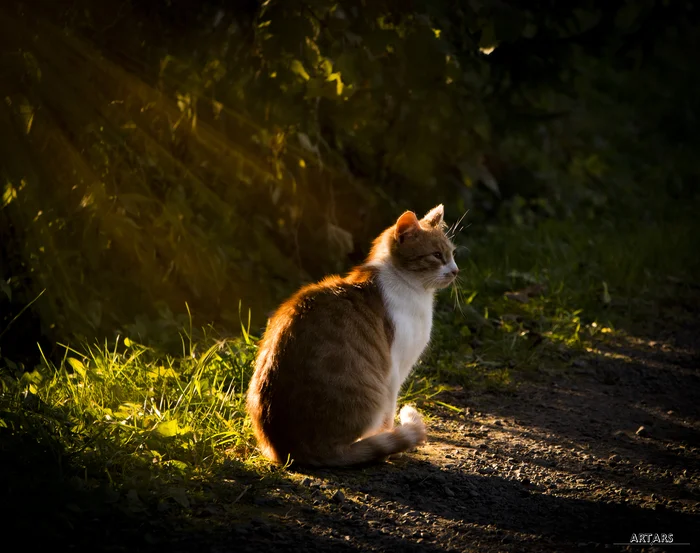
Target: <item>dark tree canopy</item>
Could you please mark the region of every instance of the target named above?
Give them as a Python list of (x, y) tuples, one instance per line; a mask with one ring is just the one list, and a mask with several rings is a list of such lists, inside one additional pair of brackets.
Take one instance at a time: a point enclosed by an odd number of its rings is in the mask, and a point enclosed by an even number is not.
[(0, 152), (2, 180), (0, 283), (8, 320), (46, 289), (32, 309), (44, 335), (93, 337), (128, 329), (134, 336), (166, 338), (189, 302), (198, 321), (220, 321), (232, 329), (239, 326), (239, 301), (260, 323), (272, 305), (302, 281), (345, 268), (365, 255), (369, 239), (403, 208), (422, 210), (444, 200), (452, 221), (468, 209), (472, 225), (505, 218), (529, 226), (542, 217), (598, 217), (605, 206), (665, 195), (695, 199), (698, 175), (696, 160), (698, 10), (692, 3), (648, 0), (644, 2), (464, 1), (225, 1), (48, 0), (4, 3), (0, 10)]

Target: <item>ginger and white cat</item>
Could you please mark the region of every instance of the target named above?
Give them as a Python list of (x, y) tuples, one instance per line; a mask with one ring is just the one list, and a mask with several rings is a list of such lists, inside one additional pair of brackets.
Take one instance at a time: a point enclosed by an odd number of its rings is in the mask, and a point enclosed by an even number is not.
[(452, 283), (459, 271), (453, 257), (454, 247), (445, 233), (443, 206), (439, 204), (420, 221), (413, 212), (407, 211), (375, 240), (367, 260), (344, 277), (332, 276), (303, 288), (282, 304), (271, 318), (261, 342), (247, 399), (247, 405), (259, 445), (264, 455), (276, 462), (285, 462), (290, 458), (298, 464), (321, 466), (342, 466), (373, 462), (413, 448), (426, 440), (425, 426), (418, 412), (412, 406), (404, 406), (399, 414), (400, 426), (394, 427), (397, 399), (400, 388), (428, 343), (432, 327), (434, 291)]

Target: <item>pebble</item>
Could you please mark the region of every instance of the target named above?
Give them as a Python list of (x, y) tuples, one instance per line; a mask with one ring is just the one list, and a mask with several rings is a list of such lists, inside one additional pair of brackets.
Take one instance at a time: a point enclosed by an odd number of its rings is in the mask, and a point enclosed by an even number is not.
[(340, 490), (338, 490), (332, 495), (331, 500), (336, 503), (341, 504), (345, 501), (345, 497), (344, 493)]
[(649, 434), (648, 429), (644, 426), (640, 426), (635, 433), (636, 435), (641, 437), (645, 437), (649, 436)]

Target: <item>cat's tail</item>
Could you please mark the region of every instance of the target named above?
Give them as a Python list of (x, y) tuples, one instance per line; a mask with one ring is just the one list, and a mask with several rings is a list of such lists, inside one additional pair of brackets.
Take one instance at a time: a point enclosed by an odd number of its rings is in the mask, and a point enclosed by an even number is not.
[(424, 423), (419, 413), (413, 406), (405, 405), (399, 413), (400, 425), (390, 430), (378, 433), (337, 449), (332, 456), (317, 460), (311, 464), (322, 466), (347, 466), (370, 463), (383, 460), (391, 455), (410, 450), (426, 441), (426, 431)]

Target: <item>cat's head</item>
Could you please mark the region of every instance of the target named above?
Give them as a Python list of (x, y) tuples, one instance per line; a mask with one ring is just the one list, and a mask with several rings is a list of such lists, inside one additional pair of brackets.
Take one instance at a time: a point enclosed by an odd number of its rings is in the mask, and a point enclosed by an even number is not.
[(442, 204), (430, 210), (422, 219), (418, 219), (414, 212), (407, 211), (400, 216), (393, 227), (389, 228), (389, 252), (393, 265), (415, 281), (419, 282), (427, 289), (435, 289), (449, 286), (455, 279), (459, 271), (454, 259), (455, 248), (445, 232), (446, 226), (443, 220), (444, 209)]

